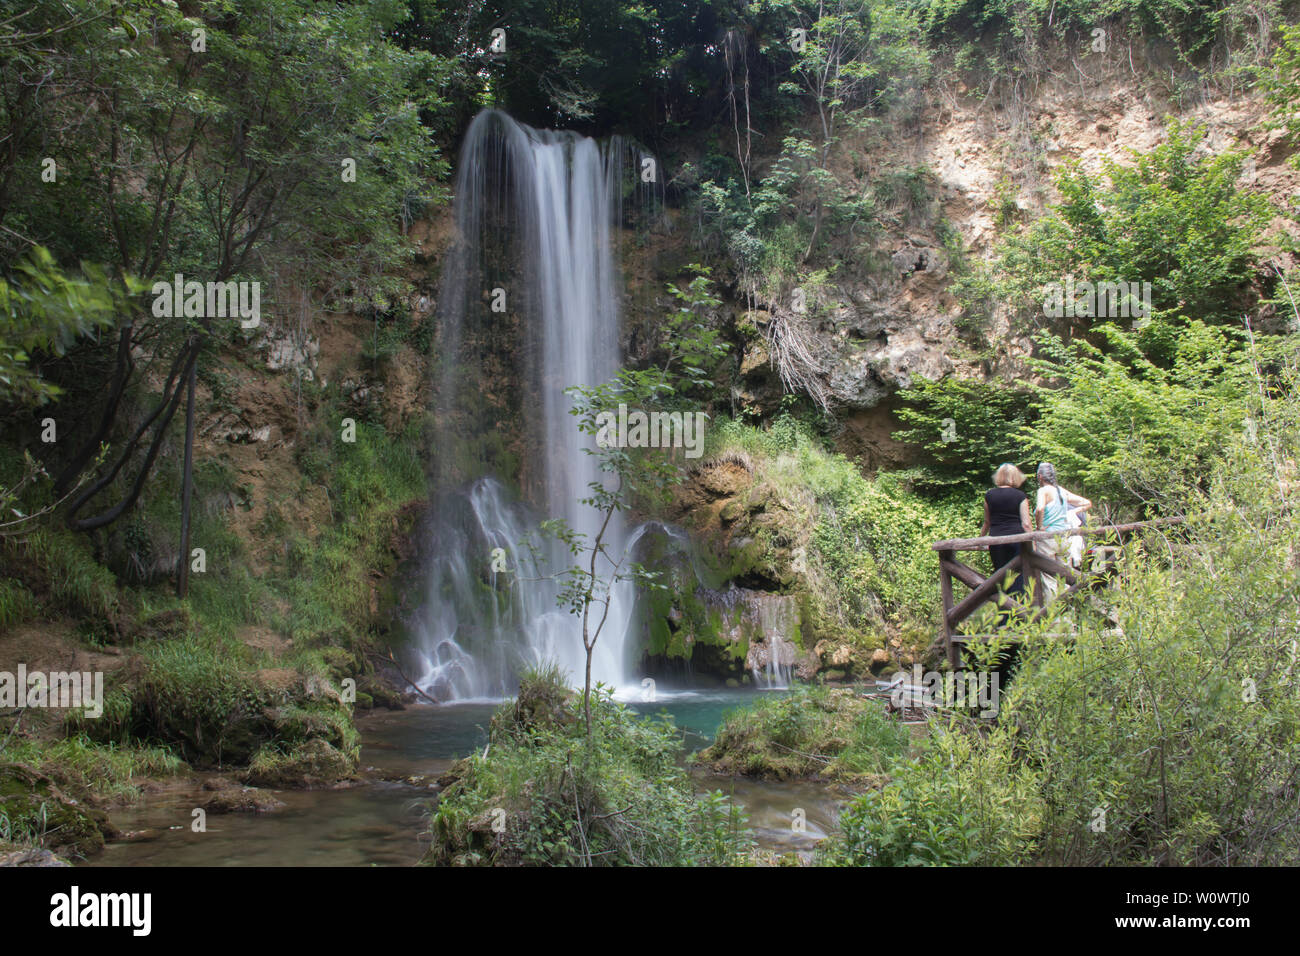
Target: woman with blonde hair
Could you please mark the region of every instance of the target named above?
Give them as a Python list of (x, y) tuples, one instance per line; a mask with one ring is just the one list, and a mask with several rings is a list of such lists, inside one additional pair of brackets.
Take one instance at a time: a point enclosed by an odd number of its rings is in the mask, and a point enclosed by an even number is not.
[[(1026, 477), (1014, 464), (1004, 463), (998, 467), (993, 476), (994, 487), (985, 494), (983, 523), (980, 536), (1004, 536), (1025, 533), (1031, 530), (1030, 513), (1027, 495), (1019, 489)], [(989, 552), (994, 571), (1004, 566), (1021, 553), (1021, 543), (1011, 543), (1003, 545), (990, 545)], [(1015, 581), (1007, 589), (1007, 593), (1017, 593), (1023, 590), (1023, 574), (1017, 574)]]
[[(1092, 507), (1092, 501), (1061, 488), (1053, 465), (1044, 461), (1038, 467), (1036, 474), (1038, 485), (1036, 496), (1035, 521), (1038, 530), (1068, 531), (1074, 526), (1071, 521), (1072, 513), (1082, 512)], [(1071, 563), (1070, 539), (1062, 536), (1035, 542), (1038, 552), (1063, 563)], [(1044, 573), (1042, 577), (1047, 599), (1055, 596), (1059, 583), (1056, 576)]]

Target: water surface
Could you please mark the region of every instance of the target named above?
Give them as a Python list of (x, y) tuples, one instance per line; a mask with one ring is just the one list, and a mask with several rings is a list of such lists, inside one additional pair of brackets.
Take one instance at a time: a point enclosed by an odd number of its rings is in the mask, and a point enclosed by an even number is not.
[[(425, 821), (433, 780), (459, 758), (485, 746), (490, 717), (499, 704), (478, 702), (439, 706), (412, 706), (402, 711), (385, 711), (357, 718), (362, 740), (361, 766), (374, 776), (388, 778), (341, 789), (273, 792), (286, 806), (272, 813), (207, 814), (206, 832), (192, 832), (192, 811), (211, 795), (197, 794), (192, 784), (176, 784), (145, 796), (136, 806), (111, 813), (114, 824), (129, 836), (126, 841), (112, 843), (87, 866), (329, 866), (412, 865), (423, 856)], [(745, 807), (758, 845), (774, 852), (798, 851), (805, 854), (834, 827), (840, 794), (824, 784), (806, 782), (783, 784), (694, 773), (700, 790), (723, 790)], [(627, 705), (643, 714), (669, 713), (682, 730), (688, 753), (708, 745), (727, 710), (754, 700), (756, 693), (748, 689), (660, 694), (655, 702), (632, 701)]]

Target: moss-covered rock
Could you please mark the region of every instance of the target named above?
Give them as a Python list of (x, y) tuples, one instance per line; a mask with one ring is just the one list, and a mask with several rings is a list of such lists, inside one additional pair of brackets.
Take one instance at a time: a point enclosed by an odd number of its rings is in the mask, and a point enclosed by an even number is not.
[(263, 814), (283, 808), (285, 804), (266, 791), (253, 787), (241, 787), (233, 785), (214, 791), (201, 807), (209, 814), (221, 814), (238, 812)]
[(317, 738), (340, 750), (355, 749), (357, 738), (349, 704), (344, 704), (337, 689), (323, 677), (283, 666), (247, 671), (205, 647), (168, 646), (160, 649), (108, 696), (103, 719), (78, 722), (71, 728), (99, 741), (156, 743), (169, 747), (195, 767), (245, 766), (268, 744), (285, 751)]
[(47, 849), (39, 848), (18, 846), (0, 841), (0, 868), (9, 867), (70, 867), (71, 863)]
[(50, 778), (24, 765), (10, 763), (0, 765), (0, 818), (6, 820), (11, 838), (17, 836), (53, 849), (85, 856), (102, 850), (106, 838), (115, 835), (115, 831), (102, 811), (87, 806), (62, 792)]
[(328, 786), (354, 774), (357, 766), (358, 758), (356, 749), (341, 750), (322, 739), (314, 738), (286, 750), (275, 744), (262, 747), (253, 757), (246, 775), (247, 782), (255, 786), (285, 789), (310, 789)]
[(892, 760), (905, 750), (907, 737), (902, 727), (890, 719), (877, 702), (865, 700), (849, 688), (808, 687), (784, 697), (765, 696), (750, 707), (729, 711), (712, 744), (697, 755), (696, 761), (716, 772), (782, 780), (816, 778), (873, 782), (885, 773)]

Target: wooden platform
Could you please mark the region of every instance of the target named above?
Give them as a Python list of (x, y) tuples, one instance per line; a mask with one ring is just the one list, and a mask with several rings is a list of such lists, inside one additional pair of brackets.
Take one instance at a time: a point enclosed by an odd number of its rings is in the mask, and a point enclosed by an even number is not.
[[(960, 634), (958, 627), (983, 605), (992, 604), (1007, 615), (1009, 621), (1019, 620), (1031, 625), (1048, 612), (1044, 575), (1053, 576), (1066, 587), (1059, 587), (1053, 600), (1069, 596), (1102, 581), (1113, 572), (1127, 537), (1139, 530), (1182, 523), (1183, 518), (1169, 518), (1152, 521), (1057, 531), (1032, 532), (1013, 535), (944, 540), (931, 546), (939, 555), (940, 587), (943, 609), (943, 639), (951, 667), (960, 670), (963, 645), (996, 639), (1016, 644), (1020, 639), (1013, 634)], [(1085, 554), (1082, 568), (1076, 568), (1037, 552), (1033, 543), (1076, 536), (1098, 540)], [(1030, 544), (1009, 562), (986, 576), (956, 558), (959, 551), (987, 551), (991, 545)], [(1005, 593), (1002, 582), (1016, 572), (1023, 574), (1028, 601)], [(969, 591), (959, 602), (954, 600), (954, 580)]]

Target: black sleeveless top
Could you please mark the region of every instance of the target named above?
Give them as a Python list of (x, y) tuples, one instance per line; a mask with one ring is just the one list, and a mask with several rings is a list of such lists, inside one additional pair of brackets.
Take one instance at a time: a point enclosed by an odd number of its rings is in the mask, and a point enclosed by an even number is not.
[(989, 490), (985, 496), (989, 512), (989, 534), (998, 536), (1024, 533), (1020, 515), (1020, 503), (1027, 500), (1027, 495), (1016, 487), (1000, 486)]

